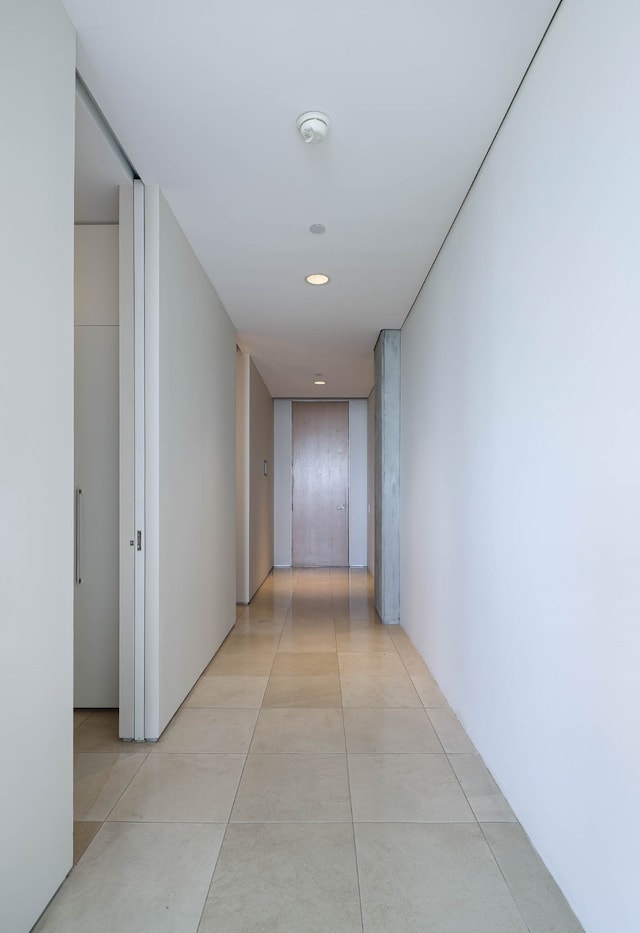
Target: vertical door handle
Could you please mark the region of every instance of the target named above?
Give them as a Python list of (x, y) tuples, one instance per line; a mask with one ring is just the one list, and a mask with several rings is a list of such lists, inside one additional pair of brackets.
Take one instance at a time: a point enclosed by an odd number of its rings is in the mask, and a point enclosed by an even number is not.
[(82, 584), (81, 567), (81, 509), (82, 489), (77, 488), (75, 498), (75, 580), (76, 584)]

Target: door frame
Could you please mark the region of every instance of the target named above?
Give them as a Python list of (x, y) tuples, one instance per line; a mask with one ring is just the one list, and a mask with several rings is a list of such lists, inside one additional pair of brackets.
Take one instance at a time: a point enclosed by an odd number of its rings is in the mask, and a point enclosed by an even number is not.
[(119, 737), (126, 740), (144, 741), (145, 735), (145, 564), (143, 545), (145, 540), (145, 458), (144, 323), (145, 319), (144, 258), (144, 184), (138, 179), (133, 179), (133, 184), (120, 187), (120, 514), (120, 671), (119, 694)]
[[(295, 567), (301, 566), (319, 567), (332, 566), (349, 567), (350, 563), (350, 411), (349, 400), (323, 399), (309, 400), (292, 400), (291, 412), (291, 514), (292, 518), (291, 539), (291, 565)], [(342, 506), (335, 506), (346, 513), (344, 520), (344, 539), (339, 535), (339, 540), (334, 538), (334, 545), (343, 552), (341, 561), (335, 552), (330, 563), (321, 562), (299, 563), (296, 559), (296, 486), (295, 482), (296, 472), (296, 411), (303, 412), (303, 406), (322, 406), (336, 410), (339, 405), (344, 415), (344, 427), (346, 434), (345, 457), (343, 462), (345, 487)], [(323, 462), (322, 477), (330, 476), (329, 460)], [(317, 424), (313, 426), (314, 434), (317, 430)], [(335, 467), (336, 461), (331, 461)], [(309, 413), (314, 409), (308, 408)], [(332, 430), (336, 430), (334, 424)]]
[(292, 567), (292, 406), (294, 402), (345, 401), (349, 403), (349, 565), (354, 568), (368, 567), (367, 536), (369, 513), (368, 501), (372, 493), (368, 478), (372, 466), (369, 462), (370, 453), (368, 443), (370, 429), (368, 417), (368, 399), (314, 399), (293, 398), (274, 400), (274, 567)]

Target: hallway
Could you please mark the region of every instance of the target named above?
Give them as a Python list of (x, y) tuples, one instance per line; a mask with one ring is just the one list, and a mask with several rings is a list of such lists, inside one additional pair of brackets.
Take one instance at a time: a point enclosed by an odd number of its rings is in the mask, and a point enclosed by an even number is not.
[(76, 866), (35, 929), (46, 933), (231, 933), (428, 931), (436, 933), (572, 933), (582, 930), (448, 706), (424, 663), (400, 628), (383, 628), (372, 609), (371, 578), (366, 571), (330, 570), (273, 571), (248, 607), (241, 608), (234, 628), (156, 745), (128, 745), (118, 742), (115, 713), (76, 712), (75, 771)]

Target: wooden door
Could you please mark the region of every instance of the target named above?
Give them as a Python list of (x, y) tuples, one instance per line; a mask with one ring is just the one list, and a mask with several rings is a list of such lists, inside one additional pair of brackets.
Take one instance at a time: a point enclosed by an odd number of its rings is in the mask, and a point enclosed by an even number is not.
[(292, 509), (292, 561), (294, 566), (348, 566), (349, 559), (348, 540), (349, 512), (348, 496), (349, 484), (349, 419), (347, 402), (294, 402), (292, 406)]

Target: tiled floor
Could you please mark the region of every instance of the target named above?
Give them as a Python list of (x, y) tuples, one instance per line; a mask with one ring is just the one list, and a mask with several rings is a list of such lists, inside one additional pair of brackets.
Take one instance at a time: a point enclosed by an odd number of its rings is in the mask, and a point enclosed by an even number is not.
[(381, 626), (371, 607), (371, 578), (360, 570), (278, 571), (269, 577), (156, 745), (125, 745), (116, 739), (116, 715), (108, 712), (76, 713), (76, 866), (36, 928), (39, 933), (197, 933), (352, 933), (412, 933), (577, 933), (581, 928), (403, 630)]

